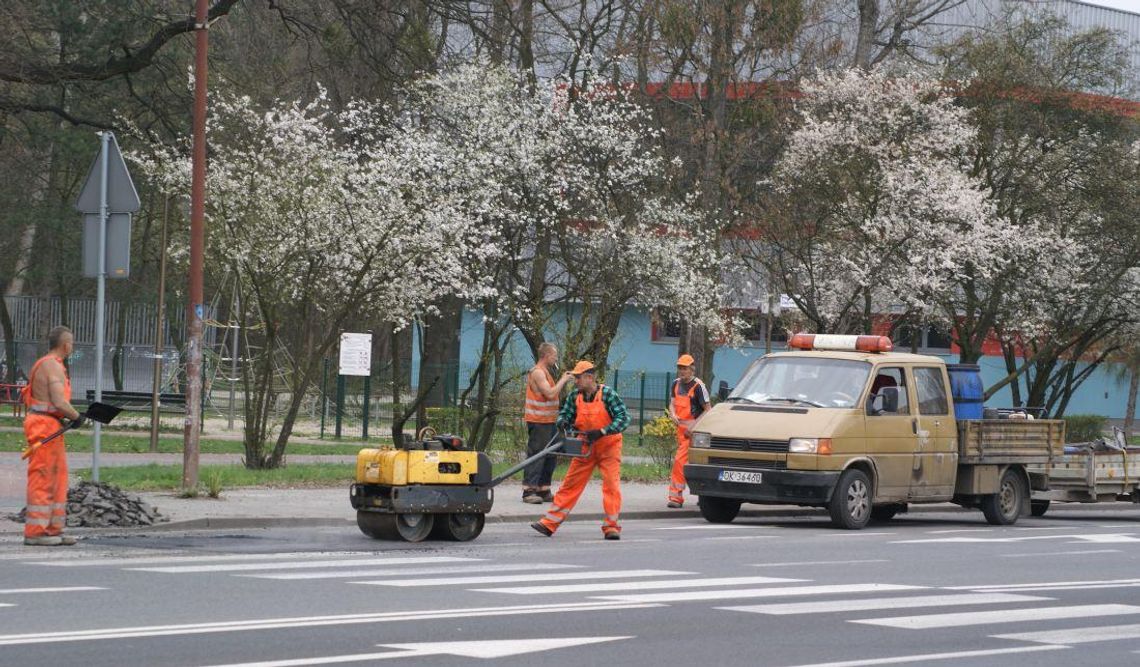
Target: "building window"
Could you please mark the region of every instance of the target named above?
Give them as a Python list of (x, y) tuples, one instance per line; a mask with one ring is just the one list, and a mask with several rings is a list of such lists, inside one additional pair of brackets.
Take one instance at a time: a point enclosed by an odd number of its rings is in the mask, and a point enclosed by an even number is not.
[(904, 350), (911, 349), (917, 334), (917, 348), (921, 350), (949, 352), (951, 345), (951, 339), (949, 331), (941, 327), (932, 325), (926, 325), (919, 327), (904, 325), (895, 330), (893, 340), (896, 350)]
[(676, 342), (680, 339), (682, 324), (680, 317), (667, 309), (660, 308), (652, 310), (651, 319), (651, 340), (654, 342)]

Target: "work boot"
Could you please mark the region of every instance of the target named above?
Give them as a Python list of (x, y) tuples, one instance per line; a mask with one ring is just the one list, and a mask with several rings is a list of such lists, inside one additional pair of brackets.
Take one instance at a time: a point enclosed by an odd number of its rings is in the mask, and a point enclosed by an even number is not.
[(620, 540), (621, 538), (620, 532), (614, 531), (611, 531), (604, 533), (604, 540)]
[(57, 535), (44, 535), (46, 536), (32, 537), (25, 537), (24, 544), (30, 546), (59, 546), (63, 544), (63, 539)]
[(528, 491), (523, 495), (522, 500), (524, 503), (531, 504), (541, 504), (542, 500), (541, 496), (535, 491)]
[(550, 489), (548, 489), (541, 492), (540, 495), (541, 501), (544, 503), (548, 503), (553, 502), (554, 497)]
[(535, 522), (529, 525), (536, 531), (546, 537), (552, 537), (554, 531), (552, 531), (540, 522)]
[(675, 509), (678, 508), (682, 508), (683, 504), (681, 502), (673, 500), (669, 500), (667, 503), (667, 508)]

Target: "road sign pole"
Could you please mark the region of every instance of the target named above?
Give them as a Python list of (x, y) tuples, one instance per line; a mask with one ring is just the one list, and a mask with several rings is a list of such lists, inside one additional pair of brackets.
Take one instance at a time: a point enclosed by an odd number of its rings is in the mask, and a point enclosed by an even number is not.
[[(100, 132), (101, 144), (100, 171), (100, 195), (98, 261), (95, 346), (95, 402), (102, 402), (105, 313), (106, 247), (106, 236), (108, 217), (108, 176), (110, 131)], [(101, 424), (95, 421), (93, 439), (92, 481), (99, 482), (99, 460), (101, 445)]]

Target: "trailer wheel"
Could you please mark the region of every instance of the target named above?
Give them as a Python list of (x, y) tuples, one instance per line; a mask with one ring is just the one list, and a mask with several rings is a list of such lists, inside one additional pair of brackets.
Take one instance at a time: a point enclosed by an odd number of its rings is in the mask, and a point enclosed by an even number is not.
[(434, 522), (432, 514), (390, 514), (358, 511), (357, 516), (358, 526), (364, 534), (374, 539), (395, 540), (401, 540), (409, 542), (419, 542), (427, 538), (431, 532)]
[(734, 499), (705, 496), (699, 496), (698, 505), (701, 515), (707, 522), (716, 524), (731, 523), (738, 515), (742, 502)]
[(863, 529), (871, 519), (872, 511), (872, 494), (870, 481), (865, 472), (855, 468), (849, 468), (840, 477), (828, 506), (830, 516), (835, 526), (851, 530)]
[(1040, 517), (1046, 514), (1050, 506), (1050, 500), (1031, 500), (1031, 515), (1035, 517)]
[(435, 523), (432, 533), (432, 538), (463, 542), (472, 540), (480, 535), (485, 525), (485, 515), (481, 513), (452, 513), (454, 514), (439, 515), (435, 517)]
[(1026, 488), (1022, 477), (1012, 468), (1007, 468), (1002, 475), (999, 486), (998, 493), (984, 496), (980, 504), (985, 518), (991, 525), (1013, 525), (1019, 517), (1027, 496)]

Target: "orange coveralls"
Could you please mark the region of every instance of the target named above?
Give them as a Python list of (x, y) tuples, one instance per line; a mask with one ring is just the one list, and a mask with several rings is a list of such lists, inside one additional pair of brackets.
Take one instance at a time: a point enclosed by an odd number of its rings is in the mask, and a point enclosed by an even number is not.
[(700, 380), (694, 378), (688, 392), (680, 393), (681, 383), (675, 381), (673, 392), (673, 405), (674, 417), (681, 422), (676, 428), (677, 446), (671, 473), (671, 483), (668, 489), (667, 500), (679, 504), (683, 504), (683, 494), (686, 484), (683, 470), (689, 459), (689, 452), (691, 440), (691, 427), (697, 416), (693, 411), (693, 399), (696, 394), (703, 386)]
[[(24, 533), (26, 538), (60, 535), (65, 525), (68, 490), (68, 474), (64, 438), (60, 436), (50, 442), (35, 449), (28, 458), (26, 512)], [(63, 366), (62, 360), (51, 354), (38, 360), (31, 370), (25, 392), (24, 401), (27, 411), (24, 421), (24, 433), (29, 448), (62, 428), (62, 416), (50, 402), (35, 401), (32, 392), (37, 372), (43, 363), (57, 363)], [(65, 392), (69, 397), (71, 393), (70, 380), (64, 366)]]
[[(619, 518), (621, 505), (620, 468), (623, 438), (621, 433), (602, 436), (590, 446), (588, 456), (573, 459), (548, 511), (539, 522), (553, 533), (567, 517), (578, 501), (595, 468), (600, 468), (602, 476), (603, 508), (605, 516), (602, 526), (603, 534), (621, 533)], [(576, 417), (573, 428), (581, 432), (607, 427), (613, 421), (602, 400), (602, 386), (600, 384), (591, 401), (584, 400), (582, 393), (578, 393), (576, 400)]]

